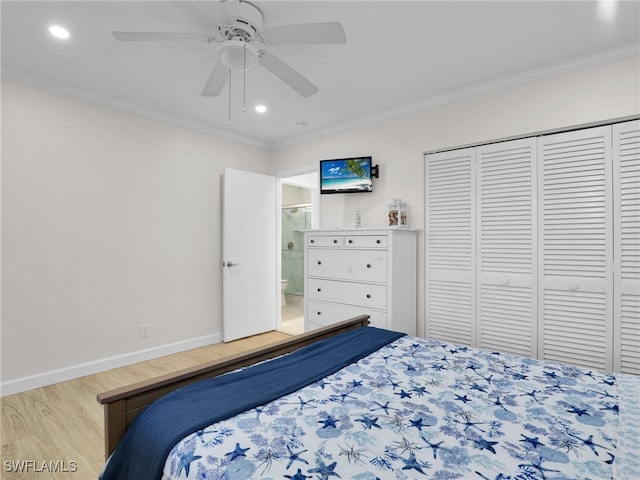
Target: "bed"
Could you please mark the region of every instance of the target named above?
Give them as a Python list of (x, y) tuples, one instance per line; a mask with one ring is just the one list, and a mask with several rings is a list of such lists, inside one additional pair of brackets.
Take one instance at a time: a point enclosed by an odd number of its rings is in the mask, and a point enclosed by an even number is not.
[[(638, 440), (640, 417), (640, 378), (630, 375), (605, 373), (420, 338), (368, 327), (365, 316), (332, 327), (312, 332), (273, 347), (229, 360), (225, 365), (208, 365), (198, 372), (183, 372), (179, 377), (177, 391), (169, 378), (132, 388), (132, 394), (114, 390), (98, 397), (106, 405), (130, 403), (105, 414), (107, 454), (111, 456), (103, 473), (103, 480), (132, 478), (193, 479), (283, 479), (302, 480), (343, 478), (364, 480), (429, 478), (434, 479), (640, 479)], [(171, 392), (149, 406), (134, 423), (133, 417), (143, 409), (139, 396), (147, 400), (156, 388)], [(125, 428), (114, 437), (108, 429), (117, 423)], [(134, 412), (115, 422), (114, 417), (126, 410)], [(190, 380), (211, 377), (193, 384)], [(201, 419), (199, 411), (210, 409)]]

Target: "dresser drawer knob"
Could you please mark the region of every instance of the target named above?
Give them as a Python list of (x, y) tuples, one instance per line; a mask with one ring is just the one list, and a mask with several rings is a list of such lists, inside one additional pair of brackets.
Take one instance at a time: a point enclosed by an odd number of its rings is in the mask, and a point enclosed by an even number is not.
[(376, 242), (377, 244), (381, 244), (381, 240), (379, 239), (377, 239)]
[(317, 292), (321, 292), (322, 289), (321, 288), (317, 288)]
[(321, 311), (318, 311), (317, 314), (318, 316), (322, 314)]
[(314, 239), (310, 239), (310, 243), (315, 243), (315, 240)]
[(352, 238), (351, 240), (350, 238), (348, 241), (349, 244), (352, 244), (353, 242)]
[(335, 238), (333, 241), (334, 244), (337, 244), (338, 242), (337, 238), (336, 240)]
[(371, 298), (371, 294), (367, 294), (366, 296), (369, 300)]
[(321, 265), (322, 263), (319, 259), (317, 262), (318, 265)]
[(373, 266), (371, 264), (367, 264), (366, 266), (367, 268), (371, 268)]

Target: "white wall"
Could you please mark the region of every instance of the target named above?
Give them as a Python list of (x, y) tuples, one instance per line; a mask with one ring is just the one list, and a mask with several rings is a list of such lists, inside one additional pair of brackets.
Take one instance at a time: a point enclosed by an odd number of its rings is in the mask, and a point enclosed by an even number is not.
[[(410, 226), (424, 228), (422, 152), (640, 114), (638, 57), (613, 63), (464, 100), (270, 151), (229, 141), (4, 80), (2, 86), (2, 312), (1, 349), (3, 394), (178, 350), (220, 338), (220, 177), (225, 166), (252, 171), (290, 174), (317, 167), (319, 159), (371, 154), (381, 168), (372, 194), (322, 196), (321, 227), (351, 226), (357, 209), (361, 210), (364, 227), (385, 226), (388, 202), (398, 196), (408, 201)], [(424, 234), (419, 237), (418, 334), (424, 334)], [(139, 337), (139, 324), (149, 323), (150, 337)]]
[[(385, 226), (387, 219), (387, 205), (392, 198), (400, 197), (408, 201), (410, 226), (424, 229), (424, 152), (551, 130), (640, 114), (640, 68), (637, 56), (627, 59), (435, 107), (416, 113), (364, 126), (310, 141), (277, 149), (271, 153), (272, 171), (277, 173), (305, 165), (317, 165), (318, 160), (346, 156), (371, 154), (380, 166), (380, 179), (374, 182), (374, 193), (321, 196), (321, 227), (352, 227), (356, 208), (361, 210), (363, 227)], [(424, 234), (419, 236), (418, 313), (418, 335), (424, 335)]]
[[(8, 80), (2, 81), (2, 371), (3, 395), (48, 380), (58, 380), (191, 346), (218, 340), (221, 329), (220, 238), (221, 176), (225, 167), (268, 173), (268, 151), (225, 140), (83, 101), (49, 93)], [(140, 338), (139, 325), (149, 323), (150, 337)]]

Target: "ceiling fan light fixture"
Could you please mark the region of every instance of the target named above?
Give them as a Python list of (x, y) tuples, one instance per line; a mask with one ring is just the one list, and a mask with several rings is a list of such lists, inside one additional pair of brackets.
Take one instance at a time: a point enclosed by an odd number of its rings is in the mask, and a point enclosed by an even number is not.
[(250, 69), (258, 63), (259, 54), (256, 48), (250, 44), (240, 39), (231, 39), (222, 43), (219, 50), (220, 59), (228, 68), (234, 71), (245, 71)]

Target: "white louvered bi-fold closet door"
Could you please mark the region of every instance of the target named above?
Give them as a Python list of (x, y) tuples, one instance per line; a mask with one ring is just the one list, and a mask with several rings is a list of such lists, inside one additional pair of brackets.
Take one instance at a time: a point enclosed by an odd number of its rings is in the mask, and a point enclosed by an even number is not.
[(614, 369), (621, 372), (640, 374), (640, 121), (633, 121), (613, 125), (613, 145), (614, 207), (615, 229), (614, 243), (615, 271), (614, 334)]
[(467, 345), (475, 344), (475, 242), (475, 148), (425, 155), (426, 254), (426, 337)]
[(540, 324), (539, 358), (606, 370), (612, 370), (613, 312), (612, 251), (612, 160), (611, 127), (607, 126), (540, 137), (538, 141), (539, 175), (538, 191), (539, 245), (538, 251), (540, 283), (538, 316)]
[(532, 357), (537, 356), (536, 315), (537, 308), (536, 203), (536, 141), (534, 137), (520, 140), (497, 143), (478, 147), (476, 152), (477, 170), (477, 302), (477, 323), (478, 347)]

